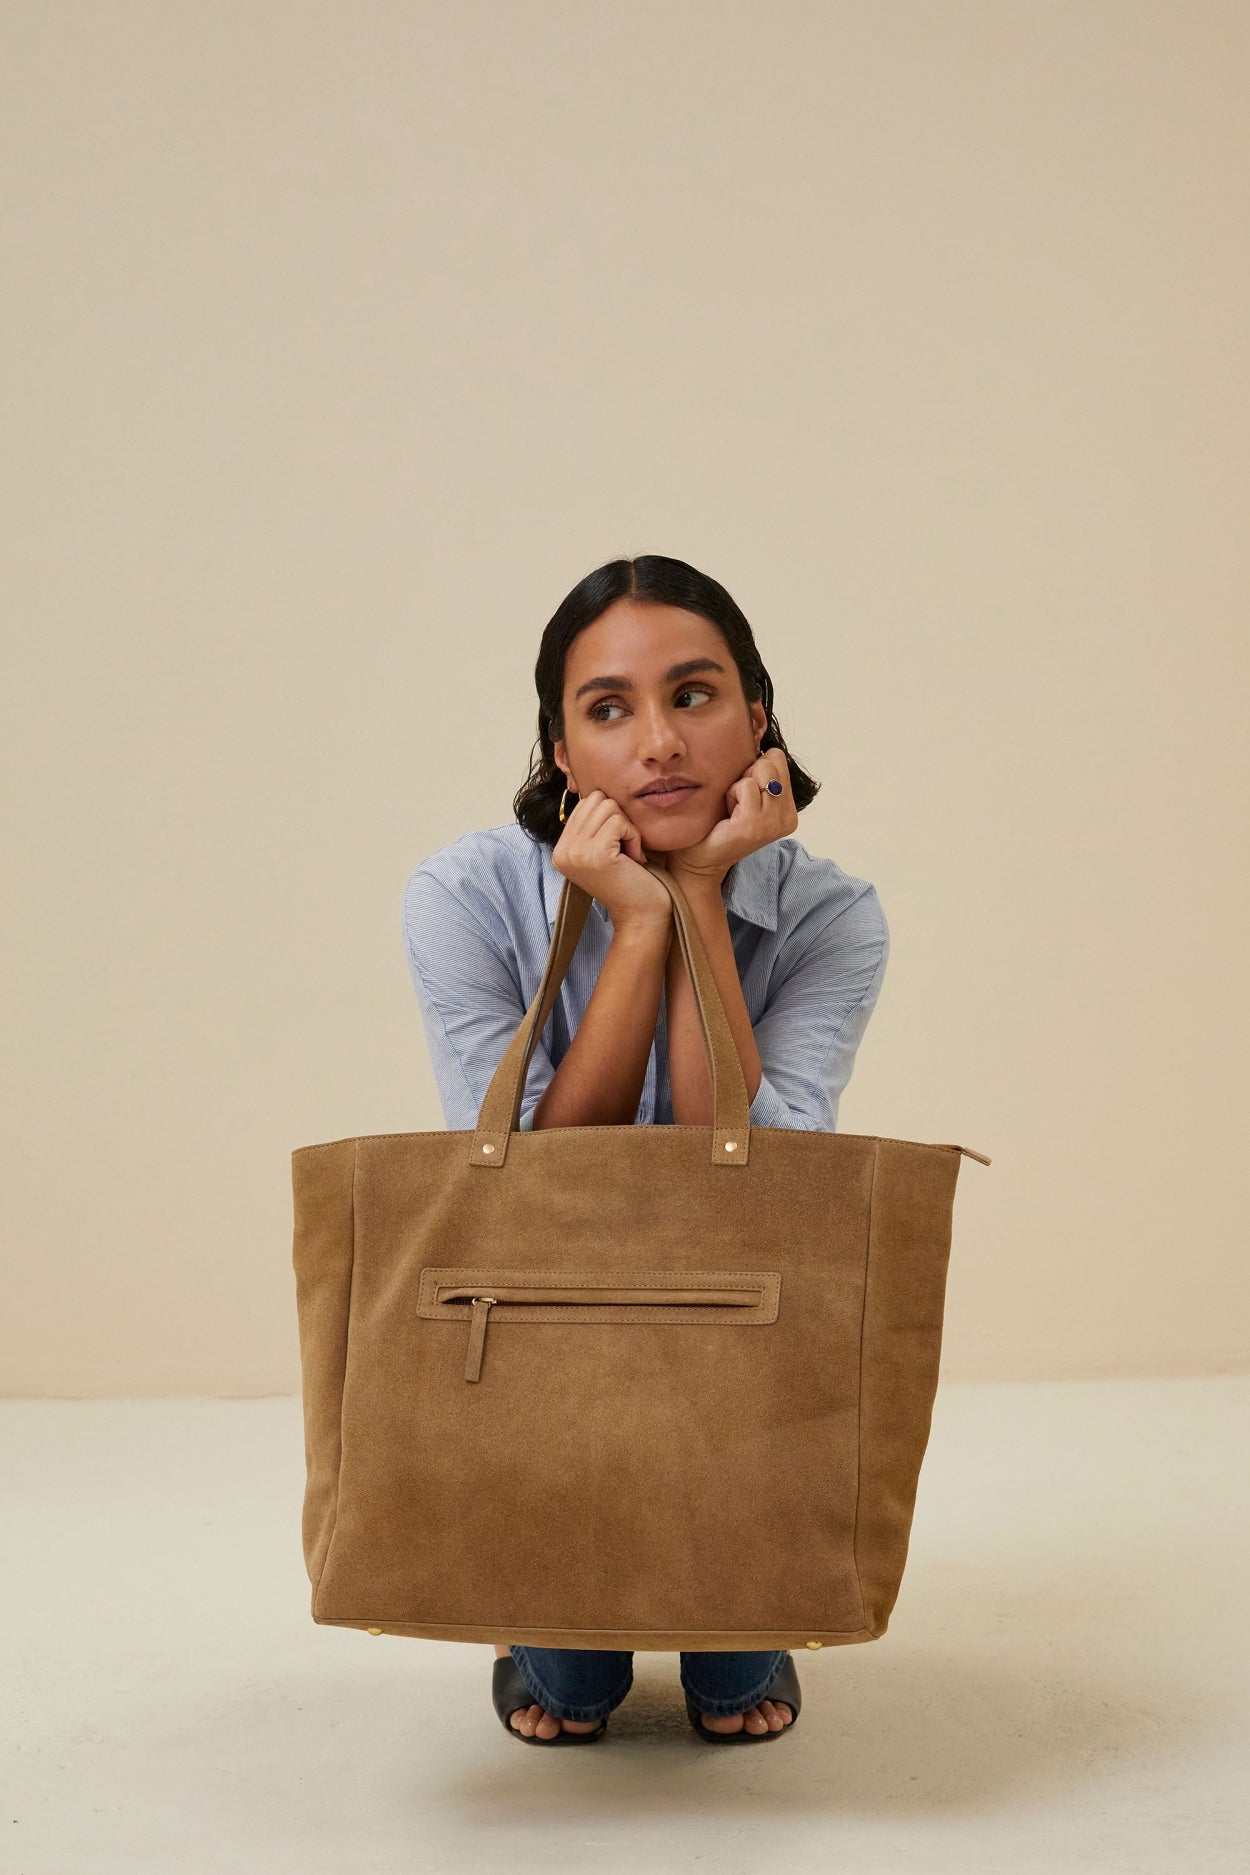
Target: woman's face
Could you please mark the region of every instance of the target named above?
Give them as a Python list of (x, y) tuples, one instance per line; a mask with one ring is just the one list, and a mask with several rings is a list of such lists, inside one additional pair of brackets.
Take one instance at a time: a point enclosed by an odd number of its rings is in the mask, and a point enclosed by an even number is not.
[[(552, 747), (569, 789), (583, 798), (598, 789), (615, 801), (640, 830), (645, 848), (653, 852), (679, 851), (700, 842), (726, 814), (724, 795), (752, 763), (768, 720), (762, 703), (747, 704), (736, 665), (718, 629), (703, 617), (680, 608), (619, 599), (574, 639), (566, 658), (563, 699), (565, 736)], [(671, 802), (646, 796), (660, 779), (679, 776), (694, 786)]]

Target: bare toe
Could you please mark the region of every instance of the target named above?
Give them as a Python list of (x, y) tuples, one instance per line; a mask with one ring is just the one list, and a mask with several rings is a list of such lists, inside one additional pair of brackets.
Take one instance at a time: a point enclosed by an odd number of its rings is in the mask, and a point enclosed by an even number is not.
[(744, 1714), (718, 1716), (700, 1712), (700, 1720), (707, 1729), (714, 1732), (730, 1733), (745, 1729), (754, 1735), (759, 1735), (766, 1731), (777, 1731), (792, 1720), (791, 1708), (785, 1703), (765, 1700)]
[(574, 1732), (585, 1732), (594, 1730), (598, 1722), (581, 1722), (559, 1719), (538, 1705), (517, 1708), (510, 1716), (510, 1725), (528, 1737), (537, 1736), (545, 1739), (556, 1736), (561, 1729)]

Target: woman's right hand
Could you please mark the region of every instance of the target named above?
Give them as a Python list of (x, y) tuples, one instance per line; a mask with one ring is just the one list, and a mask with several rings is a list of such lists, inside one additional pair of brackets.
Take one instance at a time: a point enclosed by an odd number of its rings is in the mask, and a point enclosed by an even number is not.
[(606, 907), (616, 930), (633, 926), (665, 929), (672, 918), (672, 899), (663, 884), (649, 876), (641, 833), (615, 800), (595, 789), (577, 801), (551, 854), (555, 869)]

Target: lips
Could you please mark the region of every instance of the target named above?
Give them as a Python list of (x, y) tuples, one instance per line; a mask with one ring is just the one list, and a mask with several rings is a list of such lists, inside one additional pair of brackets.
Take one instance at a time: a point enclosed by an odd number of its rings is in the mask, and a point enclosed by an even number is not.
[(675, 804), (693, 794), (700, 784), (686, 783), (675, 783), (667, 788), (662, 787), (643, 792), (638, 798), (660, 805)]

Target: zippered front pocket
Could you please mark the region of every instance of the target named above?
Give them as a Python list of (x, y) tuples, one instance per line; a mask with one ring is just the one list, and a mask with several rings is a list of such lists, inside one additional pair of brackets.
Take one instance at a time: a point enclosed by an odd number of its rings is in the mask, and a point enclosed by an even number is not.
[(578, 1322), (583, 1323), (705, 1323), (713, 1319), (735, 1326), (773, 1322), (778, 1314), (781, 1273), (735, 1270), (609, 1270), (535, 1272), (531, 1270), (426, 1268), (422, 1270), (416, 1313), (427, 1319), (468, 1322), (465, 1381), (480, 1379), (488, 1323)]

